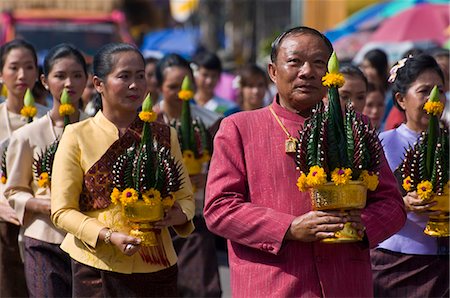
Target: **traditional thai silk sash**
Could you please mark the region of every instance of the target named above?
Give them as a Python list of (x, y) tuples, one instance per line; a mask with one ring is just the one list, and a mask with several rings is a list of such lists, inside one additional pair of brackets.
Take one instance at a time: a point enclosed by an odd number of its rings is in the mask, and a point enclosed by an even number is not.
[[(124, 153), (128, 148), (139, 145), (143, 126), (143, 123), (138, 117), (130, 126), (122, 137), (112, 144), (102, 157), (88, 170), (84, 177), (83, 189), (79, 201), (79, 207), (81, 211), (89, 211), (107, 208), (111, 203), (110, 195), (112, 190), (112, 168), (118, 157)], [(170, 147), (170, 126), (155, 122), (151, 124), (152, 132), (159, 144)]]

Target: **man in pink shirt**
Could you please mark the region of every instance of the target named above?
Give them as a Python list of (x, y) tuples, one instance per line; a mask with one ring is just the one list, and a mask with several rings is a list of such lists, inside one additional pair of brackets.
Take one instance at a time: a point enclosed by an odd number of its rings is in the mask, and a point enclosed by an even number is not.
[[(299, 191), (296, 184), (299, 173), (296, 169), (293, 153), (287, 152), (285, 142), (294, 137), (298, 137), (298, 131), (313, 108), (327, 93), (320, 80), (326, 72), (328, 60), (332, 52), (332, 45), (326, 37), (314, 29), (306, 27), (297, 27), (284, 32), (273, 43), (270, 63), (268, 69), (270, 77), (277, 87), (278, 93), (269, 107), (253, 111), (238, 113), (224, 119), (214, 140), (214, 150), (207, 184), (204, 214), (208, 227), (211, 231), (228, 239), (228, 246), (232, 293), (234, 297), (366, 297), (373, 296), (369, 249), (398, 231), (405, 223), (405, 209), (395, 179), (383, 155), (379, 174), (379, 185), (377, 191), (368, 193), (367, 206), (360, 212), (352, 213), (312, 211), (309, 193)], [(347, 221), (351, 221), (360, 234), (364, 236), (364, 241), (355, 243), (325, 244), (318, 240), (333, 236)]]

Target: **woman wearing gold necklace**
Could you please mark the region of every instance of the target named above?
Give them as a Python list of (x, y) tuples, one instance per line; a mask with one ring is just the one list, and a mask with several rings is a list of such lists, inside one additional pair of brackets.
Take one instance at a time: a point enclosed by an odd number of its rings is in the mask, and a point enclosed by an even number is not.
[(24, 248), (24, 256), (25, 274), (29, 293), (31, 297), (68, 297), (72, 295), (72, 284), (71, 263), (69, 255), (61, 250), (59, 246), (64, 238), (66, 233), (55, 228), (50, 219), (50, 187), (53, 159), (65, 126), (70, 123), (88, 118), (88, 116), (76, 109), (87, 82), (87, 69), (85, 61), (81, 53), (70, 45), (62, 44), (50, 50), (44, 61), (44, 73), (41, 78), (43, 85), (51, 92), (53, 99), (53, 108), (44, 116), (30, 124), (15, 131), (11, 137), (6, 162), (8, 171), (15, 172), (8, 179), (5, 190), (5, 196), (13, 207), (22, 225)]
[[(20, 40), (14, 40), (3, 45), (0, 50), (0, 79), (6, 88), (8, 95), (6, 101), (0, 104), (0, 156), (4, 159), (3, 153), (6, 149), (9, 138), (14, 131), (23, 126), (32, 118), (41, 116), (45, 113), (44, 109), (38, 109), (34, 110), (34, 114), (21, 115), (24, 107), (24, 97), (27, 89), (32, 89), (38, 77), (37, 58), (36, 53), (32, 45)], [(23, 267), (20, 258), (17, 240), (19, 229), (19, 222), (13, 209), (10, 208), (3, 195), (4, 185), (7, 179), (7, 175), (3, 160), (2, 165), (2, 177), (0, 185), (0, 280), (0, 297), (21, 296), (27, 296), (25, 281), (23, 274)]]

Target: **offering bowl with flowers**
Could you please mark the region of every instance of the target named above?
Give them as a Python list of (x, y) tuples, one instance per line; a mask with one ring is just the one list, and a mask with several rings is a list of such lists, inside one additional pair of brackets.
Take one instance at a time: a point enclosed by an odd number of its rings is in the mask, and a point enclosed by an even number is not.
[[(340, 104), (338, 90), (344, 83), (343, 75), (338, 72), (338, 61), (334, 51), (328, 63), (328, 72), (322, 79), (324, 86), (328, 87), (328, 108), (321, 102), (317, 105), (300, 130), (295, 156), (295, 160), (300, 174), (297, 183), (299, 190), (310, 194), (312, 210), (338, 210), (345, 211), (364, 208), (366, 204), (367, 191), (375, 191), (378, 185), (378, 170), (382, 150), (376, 130), (365, 120), (354, 111), (351, 104), (347, 104), (343, 114)], [(355, 242), (363, 239), (348, 221), (343, 229), (335, 233), (334, 237), (323, 239), (323, 242), (332, 243)]]

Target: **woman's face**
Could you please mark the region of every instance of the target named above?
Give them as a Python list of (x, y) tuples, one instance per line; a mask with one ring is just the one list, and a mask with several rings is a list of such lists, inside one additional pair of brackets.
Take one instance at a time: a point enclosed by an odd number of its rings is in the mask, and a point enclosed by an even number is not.
[(340, 88), (338, 90), (341, 102), (341, 106), (343, 109), (349, 100), (352, 104), (355, 111), (362, 113), (365, 105), (367, 92), (367, 87), (365, 81), (358, 77), (354, 76), (344, 75), (345, 81), (344, 85)]
[(444, 83), (439, 75), (433, 70), (429, 69), (421, 73), (408, 89), (405, 95), (398, 93), (394, 96), (400, 106), (405, 110), (406, 119), (406, 123), (408, 127), (416, 131), (422, 131), (426, 129), (429, 121), (429, 115), (423, 110), (423, 106), (429, 98), (430, 93), (435, 84), (438, 88), (440, 101), (445, 104)]
[(267, 90), (267, 84), (265, 78), (258, 76), (254, 76), (248, 83), (247, 85), (243, 86), (241, 90), (242, 96), (242, 107), (245, 109), (257, 109), (262, 107), (264, 103), (263, 102), (264, 97)]
[(363, 72), (366, 77), (368, 81), (379, 87), (383, 87), (383, 85), (381, 83), (381, 79), (378, 74), (377, 70), (373, 66), (369, 60), (365, 59), (364, 59), (361, 64), (360, 67), (361, 71)]
[(6, 56), (4, 66), (1, 70), (1, 78), (8, 91), (8, 98), (12, 100), (16, 99), (18, 100), (22, 100), (27, 89), (32, 89), (38, 77), (38, 70), (32, 53), (27, 48), (13, 48)]
[(135, 113), (141, 105), (144, 99), (146, 93), (147, 87), (145, 76), (145, 66), (141, 56), (137, 53), (133, 51), (118, 52), (111, 57), (114, 62), (114, 66), (110, 73), (107, 75), (104, 81), (103, 81), (94, 76), (94, 84), (97, 90), (102, 96), (103, 109), (108, 111), (131, 113)]
[(71, 99), (73, 105), (77, 106), (80, 99), (86, 86), (87, 78), (83, 68), (74, 57), (69, 56), (55, 60), (47, 78), (42, 78), (43, 86), (47, 86), (54, 99), (54, 103), (59, 103), (62, 92), (66, 88)]
[[(148, 90), (147, 91), (153, 96), (159, 93), (158, 80), (157, 82), (156, 73), (156, 62), (154, 63), (148, 63), (145, 67), (145, 75), (147, 82), (147, 86)], [(152, 98), (154, 102), (155, 100), (156, 102), (157, 98)]]
[(178, 92), (181, 90), (182, 82), (186, 75), (190, 75), (190, 72), (186, 68), (175, 66), (167, 68), (163, 70), (163, 81), (161, 89), (163, 97), (166, 102), (174, 104), (175, 103), (179, 103), (181, 106), (181, 101), (178, 96)]
[(363, 110), (363, 114), (369, 117), (370, 120), (373, 127), (378, 128), (380, 127), (383, 117), (385, 110), (385, 101), (384, 94), (378, 90), (373, 91), (368, 93), (366, 97), (366, 102)]

